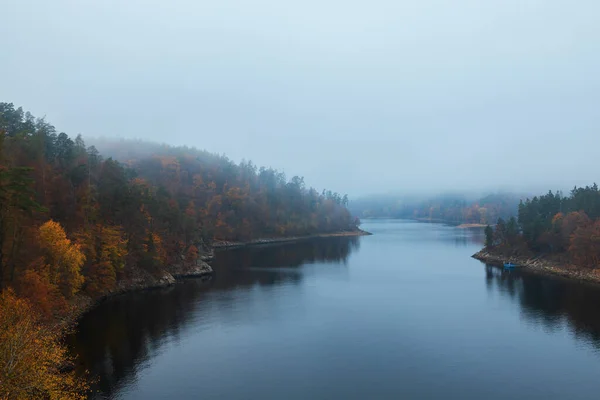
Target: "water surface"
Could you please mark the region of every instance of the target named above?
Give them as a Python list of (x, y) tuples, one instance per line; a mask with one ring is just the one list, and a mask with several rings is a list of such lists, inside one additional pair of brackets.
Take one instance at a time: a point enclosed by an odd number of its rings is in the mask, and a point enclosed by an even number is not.
[(78, 334), (71, 339), (82, 366), (99, 379), (94, 398), (125, 399), (338, 399), (454, 398), (459, 399), (597, 399), (600, 392), (600, 290), (596, 286), (516, 271), (504, 271), (469, 258), (481, 245), (481, 232), (440, 225), (396, 220), (373, 220), (363, 226), (375, 235), (357, 238), (332, 238), (219, 252), (213, 265), (217, 273), (211, 281), (188, 280), (166, 289), (127, 294), (109, 300), (83, 318)]

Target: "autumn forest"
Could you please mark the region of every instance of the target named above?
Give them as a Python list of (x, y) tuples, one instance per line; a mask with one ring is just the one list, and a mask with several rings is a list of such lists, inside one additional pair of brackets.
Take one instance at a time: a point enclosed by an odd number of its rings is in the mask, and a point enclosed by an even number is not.
[(294, 238), (325, 234), (352, 235), (361, 233), (359, 219), (353, 216), (417, 219), (452, 224), (486, 225), (484, 251), (503, 257), (546, 258), (558, 264), (573, 265), (580, 270), (593, 270), (600, 262), (600, 191), (597, 185), (575, 188), (567, 195), (552, 192), (521, 201), (517, 195), (502, 192), (472, 199), (461, 195), (442, 195), (428, 199), (388, 196), (365, 198), (350, 203), (347, 195), (307, 187), (302, 177), (287, 178), (283, 172), (270, 168), (258, 167), (250, 161), (233, 162), (228, 157), (189, 147), (176, 147), (140, 141), (118, 141), (95, 138), (87, 145), (81, 134), (73, 138), (11, 103), (0, 103), (0, 400), (41, 398), (54, 399), (85, 399), (90, 382), (76, 372), (63, 338), (81, 311), (109, 295), (140, 286), (140, 280), (163, 279), (167, 265), (185, 269), (200, 265), (216, 245), (245, 243), (260, 239)]
[[(358, 221), (353, 219), (346, 207), (349, 198), (330, 191), (319, 192), (305, 186), (304, 179), (296, 176), (288, 180), (284, 173), (270, 168), (258, 168), (251, 162), (235, 163), (224, 156), (186, 147), (172, 147), (136, 142), (105, 145), (111, 154), (105, 157), (93, 146), (87, 146), (80, 134), (73, 139), (43, 119), (37, 118), (10, 103), (0, 103), (0, 289), (0, 363), (6, 364), (0, 370), (0, 398), (79, 398), (82, 387), (73, 376), (58, 371), (68, 360), (59, 340), (60, 334), (53, 327), (57, 321), (67, 320), (82, 299), (96, 299), (110, 292), (121, 282), (140, 274), (160, 274), (162, 266), (177, 263), (193, 263), (217, 241), (248, 241), (253, 239), (305, 235), (357, 230)], [(11, 357), (15, 347), (30, 361), (15, 362)], [(41, 355), (35, 363), (31, 361), (36, 354)]]
[(567, 195), (557, 192), (550, 191), (546, 194), (521, 201), (518, 207), (518, 216), (507, 219), (500, 218), (494, 228), (490, 227), (486, 228), (486, 247), (508, 256), (512, 255), (519, 256), (538, 255), (551, 256), (555, 260), (585, 268), (594, 269), (600, 264), (600, 191), (597, 184), (591, 186), (576, 187)]

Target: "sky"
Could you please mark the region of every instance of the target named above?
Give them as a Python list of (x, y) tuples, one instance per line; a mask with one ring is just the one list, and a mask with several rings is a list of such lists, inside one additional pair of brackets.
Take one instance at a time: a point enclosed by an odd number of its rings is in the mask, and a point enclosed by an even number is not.
[(45, 119), (71, 136), (140, 138), (177, 145), (188, 145), (284, 170), (288, 176), (303, 175), (308, 185), (358, 196), (375, 193), (477, 190), (540, 190), (569, 188), (598, 181), (600, 158), (600, 3), (596, 0), (362, 0), (245, 1), (223, 0), (0, 0), (0, 37), (4, 38), (0, 55), (0, 101), (11, 102)]

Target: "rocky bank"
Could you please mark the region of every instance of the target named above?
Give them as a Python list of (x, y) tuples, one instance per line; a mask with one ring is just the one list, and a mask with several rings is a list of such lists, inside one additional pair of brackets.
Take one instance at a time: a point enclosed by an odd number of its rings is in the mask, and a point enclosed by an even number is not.
[(600, 270), (584, 268), (574, 265), (566, 263), (558, 258), (545, 255), (527, 256), (514, 256), (506, 257), (505, 255), (497, 253), (492, 249), (483, 249), (472, 256), (472, 257), (488, 264), (502, 266), (506, 262), (514, 263), (525, 269), (535, 272), (555, 275), (567, 278), (596, 283), (600, 283)]
[(86, 296), (79, 296), (75, 301), (73, 315), (68, 318), (69, 324), (101, 302), (110, 297), (132, 291), (159, 288), (174, 285), (178, 279), (197, 277), (207, 277), (212, 275), (214, 271), (208, 263), (214, 258), (214, 249), (241, 247), (245, 246), (299, 241), (314, 238), (372, 235), (371, 233), (358, 229), (359, 230), (301, 236), (277, 238), (265, 238), (244, 242), (234, 242), (218, 241), (213, 243), (211, 249), (200, 254), (199, 258), (193, 266), (186, 265), (184, 256), (181, 256), (181, 264), (165, 266), (159, 273), (153, 274), (140, 268), (130, 271), (128, 278), (119, 281), (114, 289), (98, 299), (93, 300)]

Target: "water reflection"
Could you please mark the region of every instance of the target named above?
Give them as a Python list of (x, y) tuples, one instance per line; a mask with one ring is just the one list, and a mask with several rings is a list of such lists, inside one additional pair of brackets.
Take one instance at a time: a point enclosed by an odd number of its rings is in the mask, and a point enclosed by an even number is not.
[[(109, 398), (136, 380), (136, 373), (158, 354), (165, 343), (180, 340), (181, 332), (191, 325), (198, 324), (198, 319), (216, 312), (222, 318), (252, 318), (252, 296), (248, 295), (244, 303), (228, 293), (240, 293), (240, 289), (247, 289), (299, 284), (303, 278), (300, 266), (314, 263), (334, 263), (345, 265), (350, 254), (359, 248), (360, 239), (355, 237), (337, 237), (294, 243), (244, 248), (218, 252), (213, 264), (216, 273), (213, 279), (205, 282), (193, 279), (165, 289), (131, 293), (110, 299), (83, 318), (76, 334), (69, 338), (69, 343), (74, 353), (78, 355), (79, 371), (88, 371), (98, 380), (93, 398)], [(247, 307), (240, 311), (239, 302)], [(202, 301), (211, 296), (209, 303)]]
[(410, 242), (422, 245), (429, 245), (433, 243), (437, 245), (447, 245), (457, 247), (465, 247), (475, 245), (482, 247), (484, 240), (484, 229), (480, 227), (466, 228), (456, 228), (456, 226), (429, 222), (425, 221), (381, 219), (379, 220), (369, 220), (368, 230), (374, 232), (380, 240), (388, 240), (391, 242)]
[(456, 229), (450, 233), (449, 237), (453, 239), (456, 247), (465, 247), (475, 245), (483, 246), (485, 240), (484, 235), (483, 229), (479, 228), (463, 228), (457, 234)]
[(541, 325), (548, 331), (555, 331), (567, 328), (575, 338), (592, 342), (596, 347), (600, 348), (600, 318), (598, 318), (598, 305), (600, 305), (600, 291), (598, 285), (584, 284), (577, 281), (538, 275), (530, 272), (516, 270), (512, 271), (486, 264), (486, 287), (490, 293), (498, 293), (513, 298), (521, 308), (522, 314), (528, 322)]
[(465, 245), (471, 245), (475, 244), (483, 247), (485, 240), (484, 228), (462, 228), (463, 233), (460, 237), (464, 238)]
[(469, 257), (481, 247), (469, 237), (478, 233), (446, 226), (405, 221), (365, 222), (366, 227), (375, 236), (360, 238), (337, 238), (283, 245), (247, 248), (218, 253), (214, 266), (217, 272), (212, 281), (188, 280), (166, 290), (129, 294), (109, 301), (82, 320), (80, 333), (73, 339), (73, 346), (81, 356), (82, 366), (100, 378), (101, 397), (132, 400), (174, 398), (279, 398), (294, 399), (327, 398), (454, 398), (477, 399), (534, 398), (540, 399), (597, 398), (600, 323), (593, 307), (600, 301), (600, 290), (575, 282), (488, 267)]
[(351, 252), (359, 249), (360, 242), (358, 237), (332, 237), (312, 240), (306, 240), (295, 243), (266, 245), (235, 249), (218, 252), (218, 256), (215, 260), (214, 266), (218, 268), (227, 268), (234, 266), (250, 267), (254, 266), (269, 267), (297, 267), (304, 264), (317, 262), (332, 263), (346, 263), (347, 259)]

